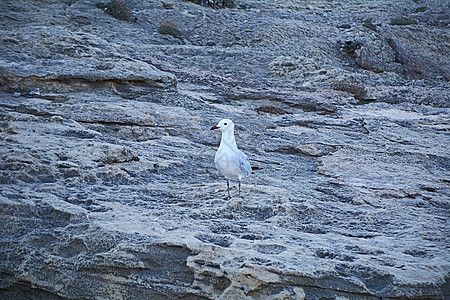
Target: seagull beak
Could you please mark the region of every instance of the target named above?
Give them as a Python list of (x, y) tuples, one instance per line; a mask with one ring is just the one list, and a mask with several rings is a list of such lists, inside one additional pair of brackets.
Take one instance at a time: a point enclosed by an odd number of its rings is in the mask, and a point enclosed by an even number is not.
[(215, 126), (214, 126), (210, 129), (212, 130), (219, 129), (219, 127)]

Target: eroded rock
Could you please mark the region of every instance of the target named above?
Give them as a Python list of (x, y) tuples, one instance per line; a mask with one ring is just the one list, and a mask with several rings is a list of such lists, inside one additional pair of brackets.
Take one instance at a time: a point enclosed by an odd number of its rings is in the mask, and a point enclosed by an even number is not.
[[(381, 298), (444, 299), (449, 296), (448, 209), (448, 170), (449, 93), (444, 70), (447, 42), (440, 17), (445, 16), (441, 1), (428, 1), (430, 10), (415, 16), (419, 24), (395, 28), (388, 24), (401, 11), (414, 12), (418, 5), (411, 1), (332, 2), (264, 1), (241, 1), (237, 8), (216, 10), (182, 1), (148, 2), (126, 2), (137, 16), (136, 22), (126, 22), (107, 15), (91, 1), (18, 1), (1, 1), (1, 17), (0, 168), (0, 298), (94, 299), (264, 299)], [(227, 184), (214, 168), (213, 158), (221, 137), (208, 129), (226, 116), (235, 121), (238, 147), (248, 154), (255, 173), (242, 181), (242, 198), (222, 200)], [(348, 93), (332, 90), (338, 81), (354, 82), (367, 89), (370, 100), (357, 101)], [(161, 21), (174, 19), (183, 31), (183, 38), (173, 40), (156, 32)], [(342, 55), (338, 41), (362, 41), (354, 56)], [(231, 182), (231, 195), (237, 194), (237, 182)], [(369, 18), (376, 28), (366, 28)]]

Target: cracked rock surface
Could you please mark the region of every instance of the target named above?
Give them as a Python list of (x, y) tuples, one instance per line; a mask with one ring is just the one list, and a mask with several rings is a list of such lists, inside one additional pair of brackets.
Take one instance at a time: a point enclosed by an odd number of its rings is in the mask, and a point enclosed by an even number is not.
[[(130, 21), (115, 19), (93, 1), (5, 0), (0, 2), (0, 299), (426, 299), (450, 298), (450, 185), (449, 1), (265, 1), (239, 0), (233, 9), (214, 9), (183, 1), (126, 1), (135, 17)], [(242, 198), (237, 197), (237, 181), (231, 184), (232, 200), (224, 200), (227, 184), (214, 168), (214, 157), (221, 135), (208, 129), (224, 117), (234, 120), (238, 147), (246, 153), (256, 170), (242, 182)], [(359, 100), (347, 91), (334, 89), (337, 82), (356, 83), (367, 91)], [(157, 32), (160, 24), (176, 24), (182, 36), (163, 35)], [(401, 15), (418, 21), (415, 25), (392, 25), (390, 21)]]

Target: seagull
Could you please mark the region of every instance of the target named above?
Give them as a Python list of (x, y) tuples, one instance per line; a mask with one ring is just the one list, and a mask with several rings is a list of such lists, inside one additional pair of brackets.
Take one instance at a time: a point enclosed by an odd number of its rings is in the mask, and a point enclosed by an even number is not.
[(216, 153), (214, 162), (217, 169), (227, 180), (227, 186), (228, 196), (225, 200), (231, 199), (229, 187), (229, 180), (238, 178), (239, 184), (239, 196), (240, 198), (241, 183), (241, 179), (245, 176), (249, 175), (252, 171), (252, 169), (248, 157), (241, 151), (237, 147), (234, 134), (234, 123), (228, 119), (223, 119), (216, 125), (211, 128), (211, 130), (219, 129), (222, 133), (220, 145)]

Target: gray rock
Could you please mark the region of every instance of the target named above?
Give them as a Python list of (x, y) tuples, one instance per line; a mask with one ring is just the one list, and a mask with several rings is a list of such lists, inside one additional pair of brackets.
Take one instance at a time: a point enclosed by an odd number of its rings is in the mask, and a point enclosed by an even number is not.
[(368, 40), (356, 51), (357, 57), (357, 62), (358, 66), (364, 69), (372, 70), (375, 72), (391, 72), (402, 73), (403, 69), (402, 65), (396, 59), (394, 50), (387, 41), (383, 40), (384, 39), (377, 38)]
[[(395, 61), (400, 63), (404, 68), (405, 75), (412, 78), (431, 78), (439, 75), (443, 76), (448, 80), (450, 77), (449, 71), (447, 67), (450, 63), (450, 59), (447, 54), (450, 50), (450, 46), (447, 41), (450, 37), (448, 30), (436, 28), (421, 27), (419, 28), (408, 28), (401, 26), (383, 29), (383, 34), (392, 48), (395, 54)], [(414, 43), (410, 43), (413, 38)]]
[[(332, 1), (308, 3), (301, 1), (240, 1), (237, 8), (216, 10), (182, 1), (168, 1), (170, 10), (159, 2), (127, 1), (127, 5), (137, 16), (136, 23), (114, 19), (90, 1), (42, 1), (8, 0), (0, 2), (0, 231), (0, 299), (313, 299), (334, 298), (377, 299), (381, 298), (448, 299), (450, 278), (449, 227), (449, 91), (444, 68), (449, 40), (439, 18), (445, 16), (442, 1), (427, 1), (430, 10), (417, 17), (418, 25), (406, 27), (387, 25), (400, 12), (414, 12), (417, 5), (412, 1)], [(213, 157), (221, 137), (208, 129), (226, 116), (235, 122), (238, 147), (248, 155), (255, 172), (242, 183), (242, 198), (222, 199), (227, 185), (214, 168)], [(336, 81), (349, 81), (368, 88), (368, 101), (356, 101), (351, 95), (332, 89)], [(183, 32), (183, 39), (168, 39), (156, 33), (161, 20), (176, 20)], [(363, 41), (354, 58), (340, 52), (338, 41)], [(363, 20), (373, 20), (377, 31), (367, 28)], [(353, 24), (349, 30), (338, 29), (340, 24)], [(237, 194), (237, 184), (232, 182), (232, 195)], [(28, 94), (39, 87), (39, 94)]]
[[(133, 87), (168, 88), (176, 86), (177, 80), (173, 74), (161, 71), (154, 67), (142, 61), (124, 60), (97, 59), (87, 58), (83, 59), (83, 65), (80, 65), (79, 59), (64, 58), (66, 59), (53, 61), (46, 64), (35, 62), (38, 67), (34, 68), (30, 67), (30, 62), (26, 61), (17, 62), (2, 60), (0, 62), (0, 82), (5, 90), (25, 90), (34, 89), (29, 95), (39, 95), (40, 91), (50, 93), (61, 93), (79, 91), (91, 91), (94, 89), (105, 89), (113, 91), (127, 87), (131, 84)], [(32, 88), (38, 86), (40, 88)]]

